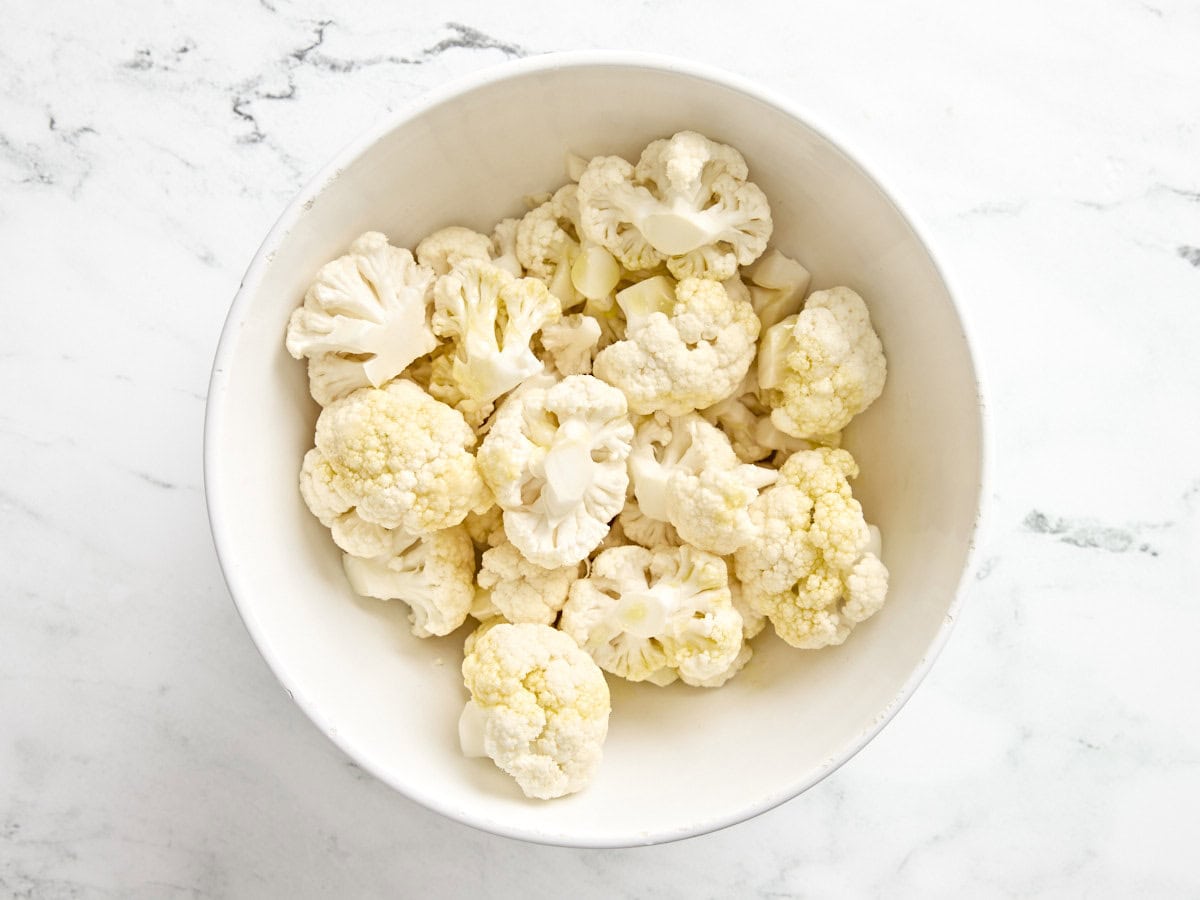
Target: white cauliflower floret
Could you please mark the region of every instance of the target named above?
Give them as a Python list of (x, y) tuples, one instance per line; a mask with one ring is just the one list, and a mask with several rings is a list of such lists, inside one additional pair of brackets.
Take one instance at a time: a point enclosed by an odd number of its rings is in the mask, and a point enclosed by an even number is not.
[(489, 548), (498, 546), (506, 540), (503, 529), (502, 515), (503, 511), (499, 506), (493, 505), (482, 513), (472, 512), (468, 514), (463, 523), (480, 553)]
[(491, 237), (491, 255), (493, 264), (509, 272), (518, 278), (525, 276), (525, 271), (519, 260), (516, 250), (517, 236), (520, 220), (513, 218), (506, 218), (497, 223)]
[(720, 283), (692, 277), (675, 284), (660, 275), (616, 294), (627, 320), (625, 338), (600, 351), (593, 364), (593, 373), (624, 391), (632, 411), (643, 415), (658, 411), (675, 416), (713, 405), (736, 391), (754, 359), (759, 322), (748, 302), (732, 300)]
[(824, 448), (794, 453), (781, 467), (778, 483), (764, 491), (750, 509), (756, 536), (735, 554), (736, 569), (747, 603), (770, 619), (780, 637), (793, 646), (811, 649), (843, 643), (855, 624), (876, 613), (886, 599), (887, 571), (871, 546), (877, 537), (865, 522), (860, 504), (853, 498), (848, 479), (857, 475), (859, 468), (846, 450)]
[(459, 413), (432, 398), (409, 380), (396, 380), (382, 388), (364, 387), (326, 407), (317, 420), (315, 442), (319, 457), (306, 457), (305, 466), (320, 472), (319, 482), (328, 486), (326, 500), (335, 495), (365, 521), (387, 528), (400, 528), (411, 534), (426, 534), (459, 524), (471, 509), (485, 508), (491, 501), (472, 454), (476, 436)]
[(410, 251), (391, 246), (383, 234), (368, 231), (352, 243), (347, 254), (322, 266), (305, 295), (303, 305), (293, 312), (288, 325), (286, 340), (287, 351), (296, 358), (309, 358), (310, 391), (323, 407), (356, 389), (370, 385), (378, 387), (394, 378), (416, 359), (430, 352), (439, 344), (428, 322), (429, 293), (434, 272), (416, 263)]
[(674, 419), (658, 417), (644, 419), (636, 429), (629, 465), (634, 494), (643, 515), (672, 523), (683, 541), (711, 553), (727, 555), (752, 538), (749, 508), (762, 488), (774, 482), (778, 474), (772, 469), (740, 463), (726, 435), (696, 413)]
[(731, 602), (725, 563), (720, 558), (689, 547), (647, 549), (639, 546), (625, 546), (604, 551), (593, 561), (589, 575), (573, 584), (558, 627), (591, 654), (601, 668), (627, 679), (665, 685), (680, 677), (685, 683), (700, 686), (728, 671), (740, 653), (743, 641), (742, 621)]
[(580, 575), (579, 563), (552, 569), (544, 568), (526, 559), (512, 543), (505, 542), (484, 552), (476, 581), (480, 589), (488, 593), (488, 602), (508, 621), (514, 623), (536, 623), (552, 625), (566, 600), (570, 586)]
[(628, 481), (626, 464), (633, 428), (627, 417), (625, 398), (619, 391), (590, 376), (576, 374), (552, 386), (527, 387), (513, 394), (497, 413), (479, 452), (479, 466), (504, 511), (504, 529), (509, 539), (527, 559), (549, 569), (580, 562), (607, 534), (609, 522), (623, 508)]
[(646, 515), (635, 502), (627, 502), (615, 521), (628, 539), (627, 543), (635, 543), (647, 548), (664, 547), (675, 547), (684, 543), (673, 525), (666, 521), (657, 520)]
[(516, 233), (516, 256), (530, 275), (544, 280), (552, 294), (559, 298), (564, 309), (573, 309), (588, 299), (600, 299), (611, 293), (621, 276), (620, 266), (610, 253), (602, 247), (589, 241), (579, 239), (577, 185), (569, 184), (560, 189), (548, 200), (530, 211), (519, 223)]
[(474, 547), (465, 528), (460, 525), (420, 537), (394, 530), (390, 533), (391, 543), (382, 554), (366, 559), (347, 554), (343, 556), (343, 566), (352, 589), (359, 595), (384, 600), (400, 600), (409, 605), (413, 634), (422, 637), (447, 635), (463, 624), (473, 601), (475, 561)]
[(754, 609), (746, 597), (740, 580), (735, 576), (735, 560), (732, 556), (725, 559), (729, 575), (729, 587), (733, 605), (742, 617), (744, 636), (747, 641), (751, 640), (765, 629), (767, 621), (766, 616)]
[(435, 308), (432, 327), (437, 334), (454, 340), (454, 354), (435, 359), (431, 393), (450, 389), (462, 398), (453, 404), (474, 425), (480, 424), (492, 411), (494, 401), (543, 368), (530, 346), (535, 334), (544, 326), (561, 318), (561, 306), (540, 281), (532, 278), (514, 278), (512, 274), (487, 262), (467, 258), (437, 280), (434, 288)]
[(865, 303), (857, 293), (842, 286), (810, 295), (802, 312), (784, 319), (765, 332), (758, 356), (758, 378), (763, 400), (772, 408), (771, 421), (782, 431), (795, 437), (810, 438), (841, 431), (854, 416), (862, 412), (881, 394), (886, 377), (886, 363), (881, 342), (872, 327)]
[(471, 695), (460, 720), (460, 740), (466, 756), (487, 756), (515, 780), (528, 798), (551, 799), (578, 791), (590, 782), (600, 765), (611, 707), (608, 686), (597, 664), (566, 635), (544, 624), (483, 624), (469, 645), (462, 666), (464, 683)]
[(452, 268), (466, 260), (490, 261), (492, 252), (492, 240), (487, 236), (463, 226), (448, 226), (432, 233), (417, 244), (415, 254), (418, 261), (439, 276), (448, 274)]
[(759, 399), (756, 367), (752, 365), (741, 385), (730, 397), (701, 411), (705, 419), (726, 433), (739, 459), (747, 463), (758, 462), (781, 452), (784, 456), (802, 449), (812, 449), (818, 445), (835, 445), (839, 435), (815, 437), (811, 440), (794, 437), (779, 430), (770, 419), (770, 409)]
[(601, 337), (601, 324), (590, 315), (573, 314), (564, 317), (559, 321), (544, 327), (541, 334), (542, 346), (553, 362), (555, 369), (563, 375), (590, 374), (593, 360)]
[(751, 283), (748, 288), (750, 299), (765, 331), (785, 318), (799, 312), (811, 280), (811, 273), (797, 261), (786, 256), (776, 249), (772, 249), (751, 266), (744, 273)]
[(761, 189), (746, 180), (749, 172), (744, 159), (733, 147), (716, 143), (694, 132), (683, 131), (668, 139), (654, 141), (645, 148), (636, 168), (617, 156), (592, 158), (579, 181), (580, 230), (585, 237), (611, 251), (627, 270), (650, 270), (663, 261), (677, 278), (696, 276), (721, 280), (731, 277), (738, 265), (750, 264), (763, 253), (772, 230), (769, 205)]

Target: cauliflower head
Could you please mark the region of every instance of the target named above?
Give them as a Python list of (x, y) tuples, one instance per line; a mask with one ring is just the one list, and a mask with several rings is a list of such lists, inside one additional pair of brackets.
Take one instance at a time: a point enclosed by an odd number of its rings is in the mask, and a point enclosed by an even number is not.
[(392, 531), (390, 545), (383, 553), (366, 559), (348, 554), (343, 556), (343, 566), (352, 589), (359, 595), (384, 600), (400, 600), (409, 605), (413, 634), (420, 638), (447, 635), (463, 624), (471, 607), (474, 595), (475, 552), (471, 539), (465, 528), (460, 525), (420, 537), (406, 534), (398, 530)]
[(347, 254), (322, 266), (299, 308), (290, 316), (285, 344), (292, 357), (309, 359), (310, 392), (322, 407), (358, 388), (370, 385), (379, 387), (402, 373), (411, 362), (430, 352), (439, 344), (427, 320), (433, 271), (416, 263), (408, 250), (391, 246), (383, 234), (368, 231), (352, 243)]
[(601, 350), (593, 364), (594, 375), (622, 389), (633, 412), (643, 415), (658, 411), (675, 416), (711, 406), (732, 394), (740, 385), (754, 359), (760, 325), (749, 302), (732, 299), (720, 283), (692, 277), (675, 284), (660, 275), (618, 293), (617, 300), (626, 315), (625, 338)]
[(858, 294), (848, 288), (838, 287), (810, 295), (802, 312), (783, 319), (765, 332), (758, 356), (758, 378), (762, 398), (772, 410), (770, 419), (778, 429), (797, 438), (814, 438), (843, 430), (853, 417), (866, 409), (882, 392), (886, 376), (886, 362), (879, 337), (871, 325), (866, 305)]
[(497, 413), (479, 451), (479, 465), (503, 512), (504, 530), (512, 544), (530, 561), (545, 568), (556, 568), (580, 562), (605, 538), (611, 521), (623, 507), (629, 478), (626, 465), (633, 429), (622, 393), (592, 376), (575, 374), (554, 385), (524, 388), (510, 396)]
[(698, 687), (728, 671), (742, 650), (743, 622), (731, 602), (725, 563), (719, 558), (687, 546), (651, 549), (628, 545), (604, 551), (593, 560), (589, 575), (573, 584), (558, 626), (594, 658), (599, 667), (627, 679), (665, 685), (678, 678)]
[(432, 326), (435, 333), (453, 340), (453, 353), (435, 359), (430, 392), (442, 391), (442, 399), (459, 397), (453, 405), (474, 425), (482, 423), (492, 411), (494, 401), (543, 368), (530, 346), (537, 331), (561, 318), (561, 306), (541, 282), (533, 278), (515, 278), (511, 273), (480, 259), (464, 259), (435, 282)]
[(514, 545), (507, 541), (483, 551), (480, 569), (476, 579), (478, 587), (487, 594), (487, 600), (477, 598), (481, 604), (486, 602), (508, 621), (514, 623), (536, 623), (552, 625), (566, 600), (570, 586), (580, 575), (579, 563), (548, 570), (526, 559)]
[(643, 420), (636, 429), (629, 462), (633, 491), (643, 515), (672, 524), (682, 541), (717, 555), (729, 555), (753, 537), (749, 508), (761, 489), (775, 481), (778, 473), (771, 469), (741, 463), (724, 433), (695, 412), (679, 418), (651, 417)]
[(490, 261), (492, 252), (492, 240), (488, 236), (462, 226), (448, 226), (432, 233), (419, 242), (414, 250), (418, 261), (439, 276), (448, 274), (453, 267), (466, 260)]
[(864, 519), (860, 504), (853, 498), (848, 479), (858, 475), (857, 465), (850, 454), (842, 449), (821, 448), (794, 453), (781, 467), (777, 483), (763, 492), (750, 509), (756, 537), (735, 553), (736, 572), (747, 604), (770, 620), (779, 636), (794, 647), (813, 649), (842, 643), (856, 624), (880, 610), (887, 592), (887, 570), (872, 549), (872, 532)]
[(319, 457), (306, 458), (305, 465), (319, 471), (325, 499), (337, 497), (366, 522), (420, 536), (459, 524), (472, 509), (485, 509), (491, 501), (471, 451), (476, 435), (458, 412), (432, 398), (409, 380), (396, 380), (381, 388), (368, 387), (360, 389), (326, 407), (317, 419), (315, 442)]
[(463, 680), (471, 696), (460, 720), (460, 738), (465, 755), (490, 757), (498, 767), (515, 779), (527, 797), (549, 800), (579, 791), (591, 781), (599, 767), (611, 709), (610, 695), (604, 676), (593, 660), (568, 635), (542, 624), (507, 624), (494, 622), (483, 625), (471, 642), (462, 665)]
[(578, 192), (582, 236), (608, 249), (627, 270), (648, 270), (665, 261), (667, 267), (677, 279), (697, 276), (719, 280), (729, 278), (740, 265), (749, 265), (764, 252), (772, 230), (770, 210), (764, 193), (747, 179), (749, 169), (739, 151), (686, 130), (668, 139), (657, 140), (646, 146), (636, 167), (616, 156), (593, 158), (580, 176)]

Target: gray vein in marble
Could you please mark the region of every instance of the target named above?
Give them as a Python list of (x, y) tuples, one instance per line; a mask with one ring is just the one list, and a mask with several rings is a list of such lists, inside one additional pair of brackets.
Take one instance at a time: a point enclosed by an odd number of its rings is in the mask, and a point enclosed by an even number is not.
[(159, 478), (143, 471), (130, 469), (130, 474), (151, 485), (162, 489), (171, 490), (179, 489), (179, 485)]
[(1177, 247), (1177, 254), (1194, 267), (1200, 267), (1200, 247), (1185, 245), (1181, 245)]
[(980, 216), (990, 217), (1001, 216), (1010, 217), (1018, 215), (1025, 211), (1027, 204), (1023, 201), (986, 201), (961, 212), (958, 216), (959, 219)]
[(0, 132), (0, 157), (5, 157), (23, 174), (12, 183), (51, 186), (70, 183), (69, 191), (72, 198), (76, 197), (80, 188), (92, 171), (91, 157), (79, 146), (83, 138), (98, 135), (98, 131), (89, 124), (64, 128), (51, 110), (46, 111), (48, 142), (19, 142)]
[[(1159, 552), (1149, 544), (1141, 540), (1137, 528), (1118, 528), (1104, 525), (1088, 520), (1073, 520), (1057, 517), (1050, 517), (1036, 509), (1029, 512), (1023, 523), (1026, 529), (1034, 533), (1057, 537), (1062, 542), (1079, 548), (1100, 549), (1115, 553), (1135, 551), (1157, 556)], [(1163, 523), (1160, 527), (1169, 527), (1170, 523)]]
[(290, 54), (297, 63), (336, 73), (346, 73), (381, 65), (415, 66), (424, 64), (453, 49), (484, 50), (497, 50), (511, 58), (520, 58), (530, 55), (531, 51), (517, 43), (500, 40), (474, 28), (457, 22), (447, 22), (444, 27), (451, 31), (451, 35), (424, 49), (414, 56), (385, 55), (352, 59), (334, 57), (321, 53), (312, 53), (323, 45), (326, 28), (337, 25), (331, 19), (317, 23), (314, 43)]
[(1180, 188), (1169, 185), (1155, 185), (1156, 188), (1161, 189), (1181, 197), (1189, 201), (1200, 203), (1200, 190)]
[(121, 64), (124, 68), (140, 71), (156, 70), (161, 71), (173, 71), (184, 56), (196, 48), (195, 42), (186, 37), (183, 41), (163, 56), (157, 55), (151, 47), (141, 47), (136, 50), (134, 56)]

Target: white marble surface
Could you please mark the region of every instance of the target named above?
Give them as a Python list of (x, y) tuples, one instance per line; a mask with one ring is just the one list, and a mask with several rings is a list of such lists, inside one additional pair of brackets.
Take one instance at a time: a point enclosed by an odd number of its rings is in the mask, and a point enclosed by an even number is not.
[[(363, 896), (648, 896), (1197, 896), (1200, 880), (1193, 846), (1200, 822), (1200, 654), (1200, 423), (1200, 8), (1188, 2), (949, 4), (770, 4), (752, 5), (609, 0), (583, 24), (568, 22), (563, 4), (255, 2), (57, 2), (9, 4), (0, 36), (0, 379), (0, 536), (0, 897)], [(795, 98), (859, 150), (928, 222), (978, 326), (993, 416), (996, 478), (985, 565), (948, 649), (914, 699), (863, 753), (799, 800), (725, 832), (657, 848), (602, 853), (527, 846), (451, 823), (398, 796), (351, 765), (288, 703), (244, 632), (222, 582), (208, 535), (199, 469), (207, 373), (224, 315), (246, 264), (282, 205), (334, 150), (381, 114), (460, 74), (521, 54), (580, 47), (662, 50), (731, 68)]]

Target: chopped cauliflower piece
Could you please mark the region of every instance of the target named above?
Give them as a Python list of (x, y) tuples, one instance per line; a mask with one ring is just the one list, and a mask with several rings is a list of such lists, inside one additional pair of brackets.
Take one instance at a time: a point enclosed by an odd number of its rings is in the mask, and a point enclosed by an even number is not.
[(526, 274), (516, 252), (517, 236), (520, 220), (513, 218), (507, 218), (500, 221), (494, 229), (491, 238), (491, 257), (494, 265), (507, 271), (518, 278), (524, 277)]
[(415, 254), (418, 261), (439, 276), (448, 274), (453, 267), (466, 260), (490, 261), (493, 247), (491, 238), (462, 226), (448, 226), (432, 233), (417, 244)]
[(819, 445), (836, 446), (837, 434), (815, 437), (811, 440), (794, 437), (779, 430), (770, 419), (770, 409), (759, 399), (756, 367), (752, 365), (741, 385), (732, 395), (716, 404), (701, 411), (706, 420), (718, 427), (730, 438), (734, 451), (742, 462), (753, 463), (765, 460), (773, 454), (781, 453), (785, 456), (802, 449), (811, 449)]
[(786, 256), (776, 249), (771, 249), (744, 272), (751, 283), (748, 289), (750, 299), (765, 331), (785, 318), (799, 312), (811, 280), (811, 273), (797, 261)]
[(764, 334), (758, 357), (758, 378), (763, 400), (772, 408), (771, 420), (779, 430), (798, 438), (813, 438), (842, 430), (854, 416), (865, 410), (882, 392), (886, 376), (886, 363), (879, 338), (871, 326), (867, 308), (861, 297), (849, 288), (839, 287), (811, 294), (802, 313), (785, 318)]
[(743, 640), (742, 620), (731, 601), (725, 564), (720, 558), (689, 547), (647, 549), (637, 545), (609, 549), (595, 558), (588, 576), (573, 583), (558, 626), (586, 650), (601, 668), (627, 679), (665, 685), (678, 678), (698, 687), (726, 672), (739, 656)]
[(593, 364), (593, 374), (624, 391), (632, 411), (643, 416), (657, 411), (676, 416), (717, 403), (737, 390), (754, 359), (760, 324), (748, 302), (733, 300), (719, 282), (690, 278), (673, 285), (669, 279), (660, 276), (618, 293), (617, 301), (626, 314), (626, 337), (600, 351)]
[(467, 756), (486, 755), (515, 780), (528, 798), (551, 799), (579, 791), (592, 780), (601, 762), (611, 708), (610, 695), (604, 676), (593, 660), (565, 634), (544, 624), (483, 624), (467, 650), (462, 666), (465, 685), (471, 695), (460, 720), (460, 741)]
[(472, 509), (485, 509), (491, 502), (471, 451), (476, 437), (459, 413), (430, 397), (413, 382), (398, 379), (381, 388), (365, 387), (327, 406), (317, 420), (315, 441), (318, 457), (306, 457), (305, 466), (319, 473), (324, 505), (336, 496), (366, 522), (423, 535), (459, 524)]
[(398, 530), (391, 531), (391, 546), (379, 555), (366, 559), (347, 554), (343, 556), (343, 566), (352, 589), (359, 595), (384, 600), (401, 600), (409, 605), (413, 634), (422, 637), (447, 635), (463, 624), (471, 607), (474, 596), (475, 552), (470, 536), (461, 525), (420, 537), (406, 534)]
[(503, 530), (502, 514), (503, 510), (498, 506), (492, 505), (484, 513), (470, 512), (463, 522), (473, 542), (480, 553), (489, 548), (497, 546), (506, 540)]
[(559, 373), (563, 375), (590, 374), (594, 356), (601, 338), (601, 327), (599, 322), (590, 315), (573, 314), (564, 317), (559, 321), (544, 327), (541, 334), (542, 345)]
[(543, 368), (530, 346), (533, 336), (544, 326), (561, 318), (561, 306), (535, 278), (518, 278), (488, 262), (468, 258), (456, 264), (448, 274), (438, 278), (434, 288), (435, 308), (432, 321), (434, 333), (454, 340), (454, 354), (434, 361), (433, 381), (442, 388), (449, 384), (461, 398), (454, 404), (473, 426), (481, 424), (492, 411), (494, 401)]
[(488, 593), (488, 602), (508, 621), (514, 623), (537, 623), (552, 625), (566, 600), (570, 586), (580, 575), (580, 563), (552, 569), (544, 568), (526, 559), (512, 543), (505, 542), (484, 551), (477, 579), (478, 588)]
[(592, 376), (575, 374), (550, 387), (533, 387), (514, 393), (498, 411), (479, 451), (479, 466), (504, 511), (504, 529), (509, 539), (528, 560), (549, 569), (581, 562), (608, 532), (608, 524), (623, 507), (628, 481), (626, 463), (633, 431), (623, 394)]
[(309, 359), (310, 389), (318, 403), (324, 406), (360, 387), (382, 385), (400, 374), (414, 360), (433, 351), (438, 342), (427, 321), (433, 271), (416, 263), (408, 250), (391, 246), (383, 234), (369, 231), (354, 241), (345, 255), (323, 266), (306, 292), (303, 305), (293, 312), (287, 328), (286, 345), (291, 356)]
[(877, 554), (871, 551), (872, 532), (864, 520), (860, 504), (853, 498), (848, 479), (858, 474), (858, 467), (847, 450), (823, 448), (795, 453), (782, 465), (777, 483), (763, 492), (750, 508), (756, 537), (735, 553), (736, 569), (747, 604), (770, 619), (780, 637), (793, 646), (810, 650), (842, 643), (855, 625), (879, 611), (886, 597), (888, 573)]
[(772, 227), (769, 205), (760, 188), (746, 180), (749, 172), (744, 159), (734, 148), (714, 142), (694, 132), (683, 131), (668, 139), (654, 141), (645, 148), (636, 167), (616, 156), (593, 158), (581, 175), (578, 188), (580, 230), (585, 237), (609, 250), (627, 270), (649, 270), (663, 261), (677, 279), (695, 276), (723, 280), (731, 276), (739, 265), (750, 264), (764, 252)]
[(647, 548), (680, 546), (683, 542), (675, 528), (667, 521), (663, 521), (652, 518), (644, 513), (636, 502), (628, 502), (615, 521), (627, 539), (626, 543), (635, 543)]
[(520, 221), (516, 231), (516, 256), (530, 275), (544, 281), (552, 294), (558, 298), (566, 310), (574, 309), (589, 299), (598, 300), (610, 294), (616, 286), (621, 276), (621, 266), (605, 248), (580, 237), (577, 185), (568, 184), (558, 190), (550, 199), (533, 209)]
[(727, 436), (696, 413), (674, 419), (649, 417), (637, 425), (629, 462), (634, 494), (643, 515), (672, 523), (683, 541), (713, 554), (728, 555), (753, 537), (749, 509), (761, 489), (775, 481), (778, 475), (773, 469), (740, 463)]

